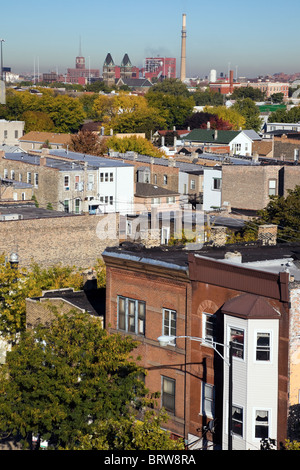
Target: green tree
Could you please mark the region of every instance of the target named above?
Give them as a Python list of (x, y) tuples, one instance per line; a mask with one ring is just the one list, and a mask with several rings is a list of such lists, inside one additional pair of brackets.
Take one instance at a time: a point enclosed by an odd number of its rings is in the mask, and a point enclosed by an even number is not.
[(232, 107), (233, 110), (235, 110), (242, 115), (245, 119), (245, 129), (251, 129), (256, 131), (260, 130), (262, 125), (262, 121), (259, 115), (260, 113), (258, 106), (249, 98), (243, 98), (245, 99), (240, 99), (236, 101), (236, 102)]
[(153, 108), (157, 108), (166, 122), (168, 130), (175, 126), (178, 130), (183, 127), (187, 117), (191, 115), (195, 104), (192, 96), (186, 97), (182, 94), (183, 95), (177, 95), (169, 94), (161, 92), (155, 92), (149, 91), (146, 96), (149, 106)]
[(173, 79), (166, 79), (161, 82), (159, 82), (152, 86), (148, 92), (147, 95), (151, 95), (157, 93), (161, 93), (165, 95), (166, 94), (178, 97), (181, 96), (187, 98), (191, 95), (190, 94), (186, 85), (179, 80), (175, 79), (171, 78)]
[(258, 211), (257, 215), (259, 216), (262, 223), (274, 224), (278, 226), (278, 239), (282, 242), (294, 242), (300, 240), (300, 186), (296, 186), (293, 190), (288, 190), (288, 194), (286, 197), (282, 196), (272, 196), (270, 201), (265, 209)]
[(292, 123), (296, 123), (300, 121), (300, 106), (296, 106), (287, 111), (287, 110), (283, 109), (280, 109), (271, 113), (268, 119), (268, 122), (275, 122)]
[(271, 99), (272, 103), (277, 103), (275, 104), (282, 103), (284, 98), (284, 94), (282, 93), (275, 93), (271, 95)]
[(29, 439), (32, 433), (48, 441), (50, 446), (57, 449), (73, 449), (83, 436), (92, 435), (97, 422), (111, 419), (128, 418), (139, 405), (144, 404), (144, 398), (147, 392), (140, 377), (144, 370), (128, 357), (137, 346), (131, 337), (118, 335), (109, 335), (102, 327), (98, 319), (87, 314), (71, 313), (64, 315), (58, 315), (48, 328), (39, 325), (33, 330), (28, 330), (22, 334), (20, 340), (7, 355), (7, 361), (1, 370), (0, 391), (0, 429), (3, 434), (20, 435), (25, 441)]
[(126, 450), (184, 450), (184, 444), (182, 439), (174, 440), (170, 438), (170, 434), (162, 429), (168, 419), (168, 415), (163, 411), (158, 412), (147, 410), (144, 415), (142, 420), (138, 420), (133, 416), (126, 418), (120, 417), (118, 420), (110, 419), (98, 422), (92, 435), (84, 436), (80, 439), (80, 443), (76, 449), (83, 450), (113, 450), (117, 451)]
[(258, 89), (250, 86), (245, 86), (247, 87), (241, 86), (243, 87), (234, 88), (234, 90), (230, 97), (231, 99), (236, 100), (244, 99), (248, 98), (254, 101), (261, 102), (265, 100), (265, 93)]
[(17, 334), (24, 330), (25, 326), (26, 312), (26, 298), (31, 297), (40, 296), (43, 290), (57, 289), (67, 287), (73, 287), (76, 289), (81, 289), (83, 283), (83, 279), (79, 270), (69, 266), (58, 265), (47, 268), (41, 268), (38, 264), (33, 263), (29, 270), (20, 267), (19, 269), (12, 267), (8, 261), (8, 257), (3, 254), (0, 257), (0, 335), (10, 341), (14, 342)]
[(212, 90), (206, 89), (205, 91), (197, 90), (192, 95), (194, 99), (196, 107), (197, 106), (222, 106), (224, 103), (224, 97), (222, 94)]

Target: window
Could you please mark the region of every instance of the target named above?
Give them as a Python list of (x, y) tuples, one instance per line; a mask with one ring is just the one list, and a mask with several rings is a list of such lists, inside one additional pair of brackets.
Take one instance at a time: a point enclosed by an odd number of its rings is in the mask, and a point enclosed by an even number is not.
[(14, 180), (15, 180), (15, 171), (13, 170), (11, 170), (11, 179)]
[(103, 182), (104, 180), (104, 173), (100, 173), (100, 182)]
[(8, 131), (6, 130), (4, 130), (4, 139), (7, 139), (8, 135)]
[(80, 181), (80, 177), (79, 175), (75, 175), (75, 190), (79, 190)]
[(233, 356), (242, 359), (244, 358), (244, 331), (240, 329), (232, 328), (230, 330), (230, 340), (233, 344), (232, 346), (232, 350)]
[(80, 200), (81, 199), (77, 198), (75, 200), (75, 213), (78, 214), (80, 213)]
[(112, 205), (113, 205), (113, 196), (110, 196), (109, 199), (109, 204)]
[(64, 200), (64, 211), (67, 213), (69, 213), (69, 200)]
[(154, 174), (154, 184), (157, 184), (157, 174)]
[(15, 134), (14, 132), (15, 136), (15, 139), (18, 139), (18, 130), (15, 130)]
[(195, 186), (195, 181), (193, 178), (190, 183), (190, 188), (191, 190), (195, 190), (196, 184)]
[(151, 199), (151, 203), (154, 205), (159, 205), (161, 201), (159, 197), (155, 198), (153, 198)]
[(212, 189), (215, 190), (220, 190), (221, 188), (221, 178), (213, 178), (212, 185)]
[(202, 336), (206, 341), (211, 342), (215, 341), (216, 329), (216, 316), (213, 314), (203, 313), (202, 320)]
[(27, 183), (31, 184), (32, 180), (31, 176), (31, 172), (27, 172)]
[(110, 176), (110, 182), (113, 182), (114, 181), (113, 177), (113, 173), (111, 171)]
[(166, 410), (170, 412), (175, 413), (175, 380), (167, 377), (162, 377), (162, 405)]
[(275, 196), (276, 194), (276, 189), (277, 187), (276, 180), (269, 180), (269, 196)]
[[(176, 311), (168, 309), (163, 309), (163, 335), (172, 336), (176, 336)], [(174, 338), (174, 341), (170, 342), (170, 344), (175, 346), (175, 344), (176, 340)]]
[(4, 178), (8, 178), (8, 170), (6, 169), (4, 169), (4, 174), (3, 172)]
[(256, 349), (256, 360), (259, 361), (270, 361), (270, 333), (262, 332), (258, 332), (257, 334)]
[(213, 417), (214, 415), (214, 386), (210, 384), (203, 383), (202, 392), (202, 415)]
[(38, 173), (35, 173), (34, 176), (34, 186), (37, 187), (38, 187)]
[(175, 196), (169, 196), (171, 197), (167, 197), (167, 203), (170, 204), (174, 204), (175, 202)]
[(19, 182), (22, 182), (23, 181), (23, 177), (22, 173), (19, 173)]
[(105, 182), (108, 182), (108, 173), (105, 173)]
[(232, 432), (237, 435), (242, 436), (243, 436), (243, 409), (240, 407), (232, 405)]
[(145, 302), (119, 296), (118, 299), (118, 328), (125, 331), (130, 332), (137, 334), (144, 335), (145, 333)]
[(65, 190), (69, 190), (69, 177), (70, 176), (66, 175), (64, 177), (64, 188)]
[(167, 185), (168, 181), (168, 179), (167, 175), (163, 175), (163, 184), (166, 185)]
[(264, 410), (256, 410), (255, 415), (255, 438), (264, 439), (269, 437), (269, 412)]

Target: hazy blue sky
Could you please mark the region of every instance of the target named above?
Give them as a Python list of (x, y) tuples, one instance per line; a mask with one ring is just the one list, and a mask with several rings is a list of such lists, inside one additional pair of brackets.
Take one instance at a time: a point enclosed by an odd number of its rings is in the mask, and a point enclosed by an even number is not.
[(137, 66), (142, 66), (145, 57), (158, 55), (176, 57), (179, 72), (181, 45), (182, 14), (187, 13), (187, 76), (206, 76), (211, 69), (226, 73), (229, 67), (241, 76), (253, 77), (259, 74), (271, 74), (282, 71), (287, 73), (300, 72), (300, 0), (269, 0), (245, 2), (241, 0), (214, 0), (210, 1), (192, 0), (154, 0), (148, 1), (126, 0), (91, 0), (86, 2), (77, 0), (53, 0), (45, 2), (12, 0), (1, 4), (0, 23), (0, 38), (4, 38), (3, 49), (4, 66), (11, 66), (13, 72), (33, 71), (35, 62), (41, 72), (56, 70), (65, 74), (67, 67), (75, 67), (75, 58), (79, 52), (79, 43), (81, 38), (82, 54), (91, 68), (100, 68), (101, 73), (106, 54), (110, 52), (116, 64), (120, 64), (124, 54), (128, 53), (132, 63)]

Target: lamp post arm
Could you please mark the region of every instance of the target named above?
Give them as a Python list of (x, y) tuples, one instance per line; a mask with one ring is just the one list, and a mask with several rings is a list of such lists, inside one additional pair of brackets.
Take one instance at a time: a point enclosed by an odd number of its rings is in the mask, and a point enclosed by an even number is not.
[(201, 343), (202, 344), (212, 347), (214, 350), (222, 359), (228, 366), (230, 366), (230, 362), (228, 362), (226, 358), (218, 351), (217, 346), (218, 345), (225, 347), (229, 347), (228, 346), (221, 343), (213, 342), (208, 341), (202, 338), (190, 336), (181, 335), (179, 336), (162, 336), (158, 338), (159, 341), (164, 343), (164, 346), (176, 339), (189, 339), (192, 341), (196, 341)]

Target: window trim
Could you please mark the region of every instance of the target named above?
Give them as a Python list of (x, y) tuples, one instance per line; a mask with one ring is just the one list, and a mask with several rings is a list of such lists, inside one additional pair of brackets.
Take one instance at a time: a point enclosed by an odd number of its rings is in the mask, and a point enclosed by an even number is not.
[[(222, 178), (220, 177), (212, 177), (212, 191), (221, 191), (222, 185)], [(215, 187), (215, 183), (216, 181), (220, 182), (218, 183), (218, 187)]]
[[(215, 386), (206, 382), (202, 382), (201, 397), (201, 409), (200, 414), (209, 418), (213, 419), (215, 415)], [(210, 402), (211, 404), (211, 408), (212, 412), (211, 413), (207, 412), (205, 408), (205, 404), (206, 402)], [(210, 389), (212, 394), (212, 398), (209, 400), (206, 396), (205, 392), (208, 388)]]
[[(232, 433), (235, 437), (243, 439), (244, 433), (244, 407), (239, 405), (233, 404), (232, 405), (232, 410), (231, 423)], [(242, 420), (238, 422), (242, 423), (241, 424), (241, 433), (238, 433), (234, 432), (234, 426), (233, 424), (234, 420), (233, 416), (234, 408), (241, 410), (242, 414)], [(227, 428), (227, 432), (228, 434), (228, 430)], [(237, 423), (237, 420), (236, 421)]]
[(256, 406), (253, 411), (253, 439), (258, 441), (262, 441), (260, 440), (265, 438), (261, 437), (257, 437), (256, 435), (256, 433), (257, 421), (256, 423), (257, 412), (262, 411), (267, 413), (267, 420), (268, 438), (270, 437), (271, 425), (272, 411), (270, 408), (260, 407)]
[[(268, 364), (272, 363), (273, 342), (272, 330), (258, 329), (254, 331), (254, 361), (255, 363), (264, 364)], [(258, 349), (257, 345), (258, 335), (261, 334), (268, 334), (269, 336), (269, 359), (257, 359), (257, 355)]]
[[(117, 329), (124, 332), (133, 334), (141, 336), (145, 336), (145, 331), (146, 309), (146, 302), (144, 301), (119, 295), (117, 297)], [(130, 324), (128, 320), (130, 319), (130, 315), (128, 307), (130, 302), (134, 302), (135, 307), (134, 308), (134, 331), (130, 330)], [(124, 314), (124, 323), (125, 329), (120, 327), (120, 299), (123, 299), (125, 303)], [(144, 309), (143, 316), (140, 315), (139, 308), (139, 304), (143, 305)], [(140, 326), (142, 323), (142, 333), (140, 330)]]
[[(173, 309), (165, 308), (163, 308), (162, 323), (162, 333), (163, 335), (172, 336), (176, 336), (177, 326), (177, 311)], [(174, 327), (172, 327), (172, 315), (170, 314), (175, 314), (175, 330), (174, 332)], [(176, 346), (176, 339), (172, 340), (174, 341), (170, 341), (169, 345), (172, 346)], [(168, 325), (166, 323), (166, 312), (169, 312)]]
[[(170, 377), (164, 376), (162, 374), (161, 379), (161, 407), (165, 408), (167, 412), (175, 415), (176, 409), (176, 380)], [(172, 384), (174, 392), (173, 394), (167, 394), (164, 390), (164, 382), (167, 381)], [(171, 398), (169, 399), (173, 401), (173, 406), (171, 407), (166, 406), (166, 398)]]
[[(246, 330), (243, 328), (239, 326), (234, 326), (231, 324), (232, 325), (228, 325), (228, 346), (231, 340), (232, 342), (232, 336), (231, 331), (234, 330), (240, 331), (243, 332), (243, 346), (242, 353), (243, 351), (242, 357), (241, 357), (236, 354), (235, 355), (235, 343), (233, 341), (233, 352), (232, 350), (233, 355), (233, 359), (243, 361), (245, 361), (246, 351)], [(241, 343), (236, 343), (236, 344), (240, 344)]]
[(207, 335), (206, 337), (206, 329), (207, 321), (209, 317), (214, 317), (214, 321), (216, 321), (216, 314), (214, 313), (203, 312), (202, 315), (202, 337), (205, 341), (206, 344), (204, 345), (211, 346), (209, 345), (216, 341), (216, 329), (214, 324), (213, 327), (213, 335), (211, 340)]

